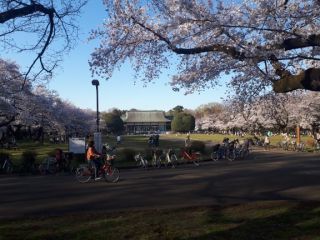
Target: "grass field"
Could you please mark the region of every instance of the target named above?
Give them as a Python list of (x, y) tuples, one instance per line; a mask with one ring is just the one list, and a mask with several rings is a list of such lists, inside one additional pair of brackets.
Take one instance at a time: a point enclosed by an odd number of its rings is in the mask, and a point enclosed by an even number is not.
[(320, 203), (312, 203), (281, 201), (261, 201), (237, 205), (223, 206), (199, 207), (176, 209), (133, 211), (110, 213), (78, 214), (52, 217), (28, 218), (0, 221), (0, 240), (15, 239), (35, 240), (42, 239), (79, 239), (106, 239), (110, 240), (133, 239), (195, 239), (222, 240), (226, 239), (245, 240), (286, 240), (290, 239), (311, 240), (320, 240)]

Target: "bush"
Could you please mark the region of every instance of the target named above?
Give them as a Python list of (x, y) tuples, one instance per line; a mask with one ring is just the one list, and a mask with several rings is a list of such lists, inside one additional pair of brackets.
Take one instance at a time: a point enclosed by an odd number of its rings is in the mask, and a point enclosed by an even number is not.
[(200, 153), (205, 153), (205, 143), (201, 141), (192, 141), (191, 144), (191, 148), (193, 151), (202, 152)]
[(56, 150), (54, 149), (52, 150), (51, 151), (47, 153), (48, 157), (55, 157), (56, 154)]
[(153, 157), (153, 150), (150, 148), (146, 148), (145, 150), (145, 154), (144, 155), (145, 159), (149, 160), (148, 161), (152, 159)]
[(68, 157), (68, 159), (71, 163), (72, 167), (77, 167), (79, 164), (87, 162), (86, 161), (86, 157), (84, 153), (79, 153), (75, 154), (70, 154)]
[(0, 163), (1, 163), (5, 160), (9, 158), (10, 158), (10, 154), (8, 152), (4, 151), (0, 151)]
[(306, 146), (312, 147), (315, 147), (315, 143), (314, 140), (310, 139), (308, 141), (307, 139)]
[(115, 161), (128, 162), (135, 162), (134, 157), (136, 153), (134, 149), (128, 148), (124, 148), (122, 149), (117, 151), (117, 160)]
[(34, 173), (36, 172), (35, 163), (37, 154), (38, 153), (32, 150), (27, 150), (23, 152), (21, 157), (22, 161), (22, 163), (21, 172), (26, 173)]
[(11, 159), (11, 156), (8, 152), (4, 151), (0, 151), (0, 172), (3, 170), (2, 167), (6, 159)]

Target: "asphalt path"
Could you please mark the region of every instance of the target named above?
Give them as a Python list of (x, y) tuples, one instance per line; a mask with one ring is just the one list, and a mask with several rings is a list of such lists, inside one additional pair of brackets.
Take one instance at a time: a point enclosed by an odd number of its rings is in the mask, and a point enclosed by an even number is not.
[(133, 169), (121, 170), (121, 180), (117, 183), (107, 183), (103, 181), (82, 184), (77, 182), (74, 176), (69, 175), (47, 176), (0, 176), (0, 219), (71, 214), (82, 212), (100, 212), (131, 210), (171, 208), (194, 206), (221, 205), (261, 200), (287, 200), (320, 201), (320, 153), (308, 153), (256, 150), (251, 155), (250, 159), (232, 162), (224, 161), (217, 162), (209, 161), (203, 162), (198, 168), (192, 164), (180, 165), (176, 168), (146, 170), (142, 169)]

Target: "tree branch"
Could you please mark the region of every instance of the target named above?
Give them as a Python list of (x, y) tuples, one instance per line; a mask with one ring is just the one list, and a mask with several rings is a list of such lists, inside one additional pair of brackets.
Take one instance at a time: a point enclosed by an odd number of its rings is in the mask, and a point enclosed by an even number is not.
[(198, 47), (190, 48), (179, 48), (173, 44), (170, 40), (166, 38), (159, 33), (150, 28), (136, 20), (134, 17), (131, 17), (132, 20), (141, 27), (155, 35), (157, 37), (162, 41), (165, 42), (172, 51), (178, 54), (196, 54), (208, 52), (221, 52), (225, 53), (230, 56), (241, 61), (245, 59), (246, 58), (243, 52), (238, 51), (235, 47), (220, 44), (216, 44)]
[(33, 3), (17, 9), (11, 9), (7, 11), (0, 13), (0, 24), (4, 23), (10, 20), (12, 20), (19, 17), (23, 17), (37, 12), (45, 13), (43, 14), (49, 15), (54, 13), (54, 9), (50, 8), (46, 8), (46, 7), (40, 4)]
[(299, 49), (303, 48), (308, 47), (320, 46), (320, 34), (312, 34), (304, 38), (300, 37), (292, 38), (285, 39), (281, 44), (275, 46), (277, 47), (277, 48), (286, 50), (286, 51), (290, 50)]
[[(293, 75), (290, 71), (286, 69), (280, 61), (275, 55), (272, 55), (266, 58), (257, 56), (256, 58), (258, 62), (269, 60), (275, 70), (276, 75), (281, 79), (277, 80), (272, 80), (274, 91), (280, 93), (289, 92), (298, 89), (304, 89), (314, 91), (320, 91), (320, 68), (309, 68), (295, 75)], [(161, 41), (165, 42), (168, 46), (169, 49), (178, 54), (197, 54), (209, 52), (219, 52), (224, 53), (234, 59), (241, 61), (255, 57), (248, 56), (243, 52), (239, 51), (236, 47), (223, 44), (215, 44), (190, 48), (180, 48), (173, 44), (170, 40), (151, 28), (140, 22), (132, 16), (131, 18), (134, 23), (153, 34)], [(271, 49), (283, 49), (286, 51), (308, 47), (320, 46), (320, 34), (312, 34), (304, 38), (299, 36), (283, 40), (283, 42), (277, 45), (273, 45)], [(313, 59), (311, 57), (298, 55), (297, 57)], [(286, 0), (284, 5), (288, 4)]]

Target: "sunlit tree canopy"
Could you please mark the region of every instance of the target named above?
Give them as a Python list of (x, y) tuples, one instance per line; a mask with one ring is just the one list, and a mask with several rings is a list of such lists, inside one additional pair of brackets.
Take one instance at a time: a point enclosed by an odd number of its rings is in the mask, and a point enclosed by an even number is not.
[(280, 93), (288, 92), (298, 89), (305, 89), (315, 91), (320, 91), (320, 58), (319, 54), (320, 36), (320, 24), (319, 20), (320, 4), (318, 0), (254, 0), (232, 1), (190, 0), (152, 0), (148, 1), (140, 0), (103, 0), (108, 14), (102, 27), (91, 34), (93, 39), (99, 38), (101, 43), (92, 54), (90, 65), (93, 73), (105, 78), (112, 76), (113, 71), (127, 61), (131, 62), (139, 77), (148, 82), (156, 80), (165, 69), (177, 64), (177, 72), (172, 76), (171, 83), (174, 89), (182, 88), (189, 92), (215, 86), (226, 80), (220, 77), (230, 73), (229, 85), (238, 94), (250, 94), (254, 95), (271, 90)]

